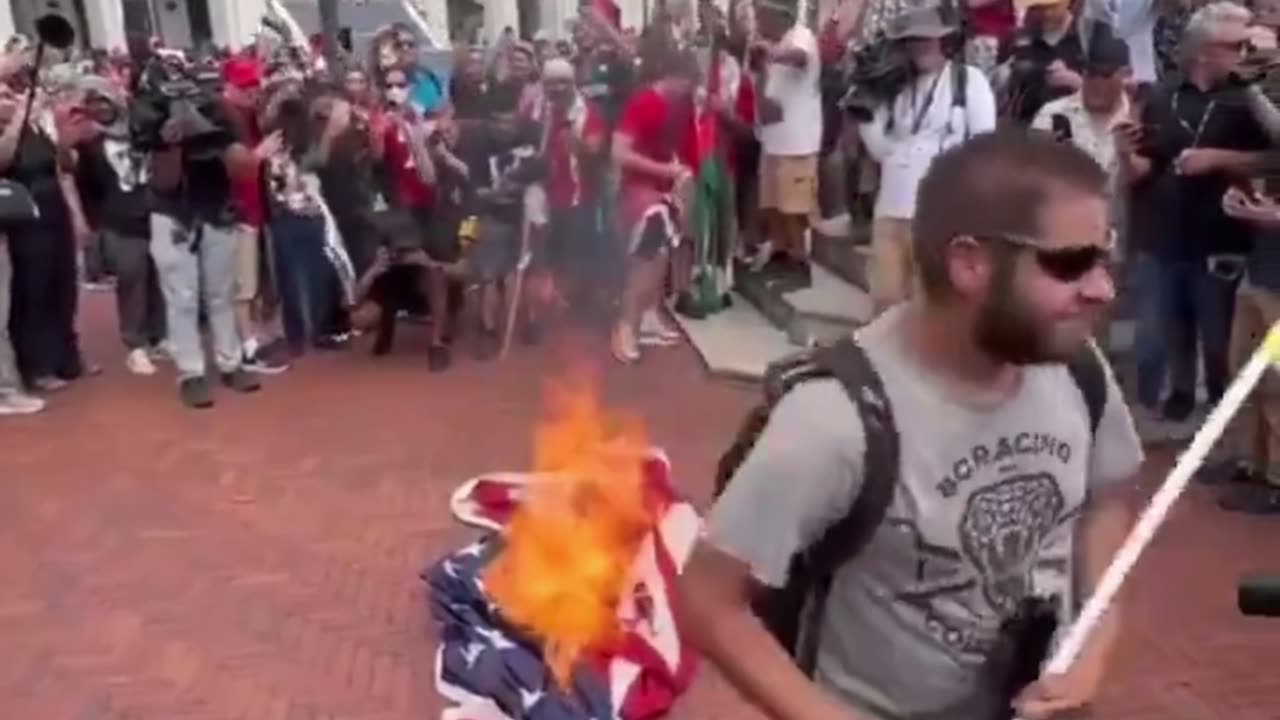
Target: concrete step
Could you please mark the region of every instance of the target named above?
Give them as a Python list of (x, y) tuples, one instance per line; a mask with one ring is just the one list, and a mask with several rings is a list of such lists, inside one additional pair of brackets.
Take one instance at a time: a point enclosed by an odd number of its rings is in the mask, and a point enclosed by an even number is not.
[(695, 320), (676, 314), (675, 318), (711, 375), (735, 380), (758, 381), (769, 364), (803, 349), (790, 343), (786, 335), (773, 324), (743, 297), (735, 295), (733, 304), (724, 310), (705, 319)]
[(741, 273), (738, 277), (738, 291), (778, 328), (784, 332), (792, 344), (803, 347), (822, 342), (826, 342), (847, 334), (871, 318), (871, 301), (864, 291), (819, 264), (815, 264), (812, 271), (812, 286), (804, 289), (789, 291), (767, 276), (759, 273)]

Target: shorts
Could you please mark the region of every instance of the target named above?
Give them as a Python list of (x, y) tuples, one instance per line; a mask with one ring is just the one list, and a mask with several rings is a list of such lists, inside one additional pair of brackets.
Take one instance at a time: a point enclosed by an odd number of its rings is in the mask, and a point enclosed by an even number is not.
[(794, 156), (781, 156), (765, 154), (761, 159), (760, 176), (759, 206), (761, 210), (772, 210), (784, 215), (813, 217), (818, 211), (818, 155)]
[(258, 298), (260, 289), (261, 267), (260, 229), (244, 224), (237, 224), (232, 229), (232, 236), (235, 242), (234, 259), (235, 264), (234, 299), (238, 302), (251, 302)]
[(495, 282), (505, 277), (515, 269), (519, 262), (521, 250), (521, 234), (519, 225), (489, 216), (482, 216), (479, 221), (476, 237), (467, 254), (467, 266), (469, 279), (473, 282), (483, 284)]

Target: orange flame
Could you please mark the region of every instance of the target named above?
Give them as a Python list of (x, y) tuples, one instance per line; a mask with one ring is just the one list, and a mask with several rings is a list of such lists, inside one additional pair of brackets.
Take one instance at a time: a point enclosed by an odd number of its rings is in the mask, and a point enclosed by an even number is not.
[(535, 432), (535, 471), (545, 474), (529, 490), (524, 502), (508, 524), (506, 544), (485, 573), (486, 588), (505, 618), (542, 642), (546, 660), (560, 686), (568, 687), (575, 664), (586, 655), (606, 650), (620, 635), (616, 609), (627, 584), (627, 574), (645, 536), (656, 520), (646, 505), (642, 460), (649, 446), (639, 423), (605, 411), (588, 382), (553, 389), (550, 416)]

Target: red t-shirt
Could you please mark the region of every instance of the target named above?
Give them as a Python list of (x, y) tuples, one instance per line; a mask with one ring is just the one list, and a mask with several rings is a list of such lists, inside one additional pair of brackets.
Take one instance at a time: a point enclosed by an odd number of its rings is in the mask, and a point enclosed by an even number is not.
[(970, 8), (968, 12), (970, 27), (970, 35), (975, 36), (987, 36), (1003, 39), (1015, 31), (1017, 23), (1013, 0), (996, 0), (990, 4), (976, 8)]
[[(546, 188), (548, 204), (551, 208), (562, 209), (576, 207), (588, 201), (593, 195), (592, 188), (584, 181), (581, 168), (568, 140), (568, 133), (573, 132), (568, 119), (558, 121), (564, 124), (550, 129), (545, 154), (547, 165)], [(579, 135), (584, 139), (601, 138), (607, 130), (602, 116), (593, 103), (584, 104), (585, 114)]]
[[(624, 108), (618, 123), (617, 132), (631, 137), (633, 151), (657, 163), (668, 164), (678, 157), (690, 168), (696, 167), (697, 144), (692, 103), (684, 107), (672, 102), (653, 87), (647, 87), (634, 94)], [(640, 187), (666, 193), (671, 190), (671, 182), (648, 174), (622, 169), (622, 188), (624, 192), (630, 187)]]
[[(230, 178), (230, 190), (232, 203), (238, 221), (256, 228), (262, 227), (266, 221), (266, 205), (261, 178), (262, 164), (260, 161), (251, 174), (232, 174)], [(233, 123), (238, 129), (239, 141), (244, 143), (252, 151), (263, 139), (254, 113), (238, 108), (234, 108), (229, 111), (238, 114)]]
[(391, 176), (396, 202), (410, 209), (427, 209), (432, 206), (434, 199), (434, 189), (422, 179), (404, 133), (399, 123), (389, 123), (384, 136), (384, 158)]

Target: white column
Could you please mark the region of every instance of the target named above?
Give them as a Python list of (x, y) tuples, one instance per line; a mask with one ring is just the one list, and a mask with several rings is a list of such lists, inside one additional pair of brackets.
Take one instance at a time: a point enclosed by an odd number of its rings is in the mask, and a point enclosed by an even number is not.
[(567, 23), (578, 17), (578, 0), (543, 0), (541, 11), (541, 29), (547, 33), (553, 38), (563, 38), (568, 36)]
[[(645, 24), (645, 0), (616, 0), (619, 6), (623, 28), (634, 28), (638, 30), (642, 28)], [(656, 0), (648, 0), (648, 4), (651, 13), (656, 4)]]
[(427, 27), (423, 30), (439, 49), (447, 49), (451, 47), (450, 26), (450, 20), (447, 0), (410, 0), (409, 5), (413, 7)]
[(508, 27), (519, 28), (519, 16), (517, 0), (490, 0), (484, 3), (484, 20), (483, 37), (491, 44), (501, 37), (503, 30)]
[[(121, 0), (100, 0), (84, 3), (88, 28), (88, 40), (91, 47), (110, 50), (118, 48), (126, 48), (126, 35), (124, 23), (123, 5)], [(0, 0), (0, 7), (8, 3)]]
[(12, 4), (12, 0), (0, 0), (0, 43), (6, 42), (10, 37), (16, 33), (16, 28)]
[(211, 28), (214, 41), (217, 45), (238, 49), (252, 42), (261, 25), (261, 20), (265, 11), (265, 0), (208, 0)]

